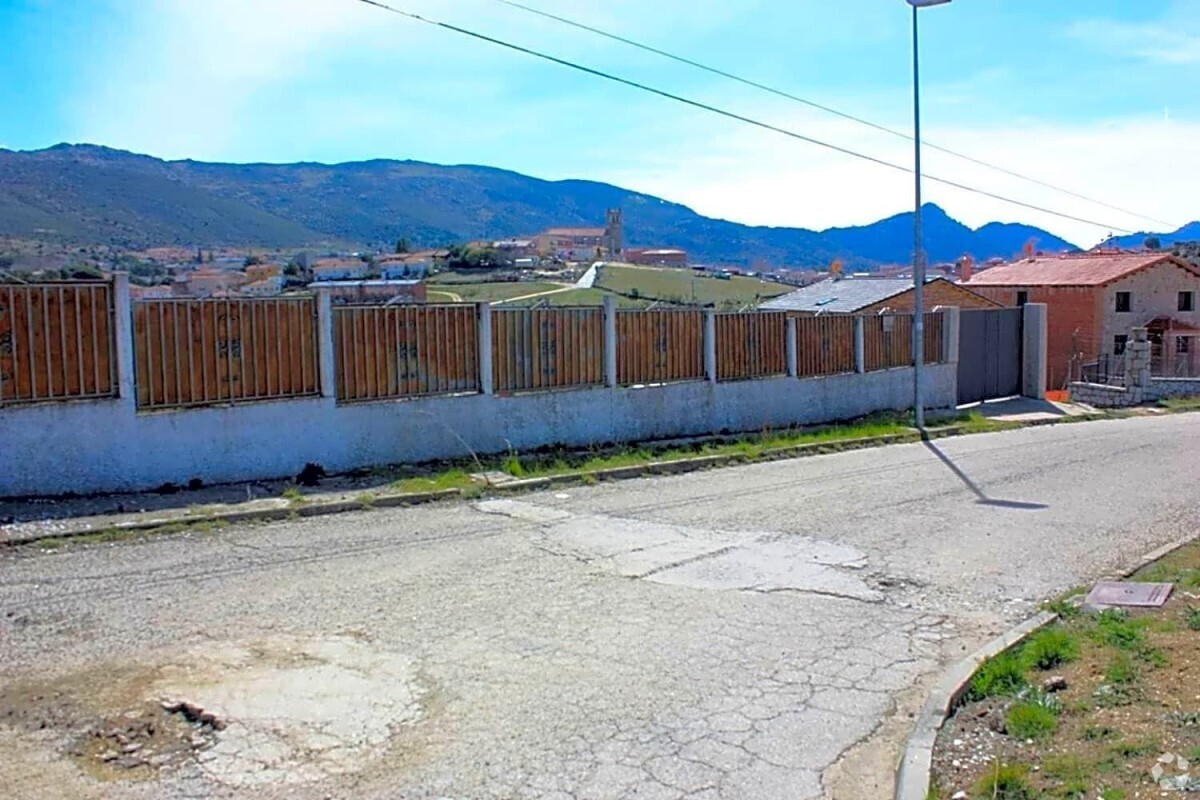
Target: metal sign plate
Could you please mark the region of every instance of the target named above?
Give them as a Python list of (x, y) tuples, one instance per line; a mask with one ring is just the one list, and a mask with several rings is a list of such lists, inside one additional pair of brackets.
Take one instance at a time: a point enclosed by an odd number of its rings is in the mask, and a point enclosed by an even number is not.
[(1172, 583), (1100, 582), (1090, 591), (1084, 602), (1088, 606), (1161, 607), (1168, 600), (1173, 588)]

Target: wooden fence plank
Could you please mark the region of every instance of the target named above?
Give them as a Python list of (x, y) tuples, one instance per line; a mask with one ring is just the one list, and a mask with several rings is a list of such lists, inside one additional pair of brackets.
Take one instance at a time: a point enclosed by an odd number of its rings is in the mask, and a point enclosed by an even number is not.
[(0, 286), (0, 404), (109, 397), (115, 393), (113, 342), (110, 334), (111, 292), (109, 285), (96, 283), (11, 284)]
[(316, 395), (320, 391), (315, 369), (307, 376), (304, 364), (313, 363), (317, 346), (315, 326), (311, 322), (316, 306), (311, 298), (293, 299), (247, 299), (143, 300), (133, 303), (133, 321), (137, 400), (140, 408), (176, 408), (218, 403), (236, 403)]
[(363, 306), (334, 308), (334, 325), (336, 333), (335, 368), (338, 402), (346, 403), (478, 391), (478, 377), (476, 363), (478, 335), (474, 305), (454, 306)]
[(753, 312), (745, 313), (716, 315), (716, 335), (718, 380), (725, 381), (758, 378), (786, 374), (787, 370), (786, 339), (787, 323), (785, 314), (777, 312)]

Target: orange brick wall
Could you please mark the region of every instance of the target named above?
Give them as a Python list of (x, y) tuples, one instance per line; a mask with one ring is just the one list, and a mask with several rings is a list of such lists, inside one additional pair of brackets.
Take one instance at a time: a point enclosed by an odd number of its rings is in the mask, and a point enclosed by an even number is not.
[[(945, 281), (936, 281), (927, 285), (924, 294), (924, 305), (927, 310), (931, 310), (937, 306), (952, 306), (962, 308), (992, 308), (996, 306), (986, 298), (978, 297)], [(877, 314), (885, 308), (898, 313), (912, 313), (915, 305), (914, 294), (911, 290), (856, 312), (864, 314)]]
[(1099, 309), (1103, 298), (1103, 289), (1099, 287), (991, 287), (982, 286), (971, 289), (1007, 306), (1016, 305), (1018, 291), (1027, 291), (1029, 302), (1047, 304), (1047, 387), (1051, 390), (1063, 389), (1071, 378), (1070, 371), (1073, 361), (1094, 361), (1102, 350), (1102, 316)]

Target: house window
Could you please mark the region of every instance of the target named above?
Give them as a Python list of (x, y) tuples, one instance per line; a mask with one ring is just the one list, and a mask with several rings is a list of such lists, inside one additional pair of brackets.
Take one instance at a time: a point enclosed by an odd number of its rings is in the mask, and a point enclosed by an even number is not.
[(1017, 298), (1016, 302), (1017, 306), (1024, 306), (1029, 302), (1028, 297), (1028, 291), (1017, 291)]
[(1186, 354), (1190, 352), (1190, 337), (1181, 336), (1176, 338), (1176, 352), (1180, 354)]
[(1120, 355), (1124, 354), (1129, 337), (1126, 335), (1116, 335), (1114, 338), (1114, 346), (1113, 351), (1114, 355)]
[(1115, 311), (1118, 313), (1127, 313), (1131, 311), (1131, 293), (1126, 291), (1124, 292), (1117, 292), (1116, 295)]
[(1182, 291), (1178, 293), (1178, 299), (1177, 310), (1183, 312), (1191, 312), (1195, 310), (1195, 293), (1191, 291)]

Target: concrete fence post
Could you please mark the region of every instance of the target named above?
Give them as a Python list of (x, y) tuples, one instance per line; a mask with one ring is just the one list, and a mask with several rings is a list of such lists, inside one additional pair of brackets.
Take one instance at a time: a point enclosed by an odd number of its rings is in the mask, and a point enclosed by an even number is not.
[(615, 297), (606, 294), (603, 300), (604, 357), (604, 378), (606, 387), (615, 388), (618, 384), (617, 353), (617, 310)]
[(941, 358), (943, 364), (957, 364), (960, 356), (961, 312), (958, 307), (943, 307), (942, 312), (942, 349)]
[(335, 359), (334, 326), (334, 315), (331, 293), (327, 290), (318, 289), (316, 293), (317, 326), (318, 344), (318, 359), (320, 383), (320, 392), (323, 397), (337, 400), (337, 365)]
[(491, 305), (486, 302), (479, 302), (477, 306), (478, 332), (478, 345), (479, 383), (481, 395), (490, 396), (494, 394), (493, 345), (492, 310)]
[(1047, 346), (1048, 342), (1047, 313), (1047, 305), (1042, 303), (1027, 303), (1022, 310), (1022, 394), (1028, 398), (1045, 399), (1047, 390)]
[(704, 363), (706, 379), (711, 383), (716, 383), (718, 379), (716, 328), (716, 316), (714, 311), (708, 309), (705, 313), (703, 342), (704, 352)]
[(866, 372), (865, 355), (865, 325), (863, 317), (859, 316), (854, 316), (854, 342), (855, 364), (855, 372), (861, 374)]
[(797, 324), (796, 318), (789, 316), (786, 320), (786, 352), (787, 376), (794, 378), (798, 377), (798, 357)]
[(1148, 330), (1144, 327), (1134, 327), (1131, 332), (1131, 338), (1126, 345), (1125, 354), (1125, 387), (1132, 389), (1144, 389), (1149, 387), (1151, 359), (1151, 345), (1148, 339)]
[(120, 402), (136, 410), (136, 373), (134, 347), (134, 336), (129, 276), (127, 272), (115, 272), (113, 276), (112, 290), (115, 319), (113, 327), (116, 350), (117, 376), (117, 386)]

